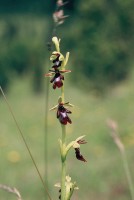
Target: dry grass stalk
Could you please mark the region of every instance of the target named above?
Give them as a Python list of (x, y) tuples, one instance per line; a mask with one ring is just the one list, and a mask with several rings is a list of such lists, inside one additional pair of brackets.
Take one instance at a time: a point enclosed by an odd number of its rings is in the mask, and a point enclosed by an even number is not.
[(63, 5), (64, 7), (68, 2), (63, 3), (63, 1), (61, 0), (57, 0), (56, 5), (56, 9), (54, 13), (53, 14), (53, 18), (55, 25), (56, 26), (60, 25), (64, 23), (64, 19), (70, 16), (68, 15), (64, 15)]
[(119, 131), (117, 131), (118, 127), (118, 126), (116, 122), (110, 119), (107, 121), (108, 126), (111, 130), (111, 135), (114, 141), (121, 153), (123, 153), (125, 149), (124, 150), (124, 145), (120, 139), (117, 132)]
[(128, 183), (131, 197), (132, 200), (134, 200), (134, 192), (132, 179), (129, 167), (126, 153), (124, 145), (118, 135), (117, 127), (118, 127), (116, 122), (110, 119), (107, 122), (107, 124), (111, 131), (111, 135), (120, 152), (121, 154), (122, 160), (124, 167), (124, 171), (125, 171)]
[(22, 200), (20, 193), (15, 187), (13, 188), (10, 187), (6, 185), (0, 184), (0, 189), (2, 189), (8, 192), (16, 195), (17, 199), (18, 200)]

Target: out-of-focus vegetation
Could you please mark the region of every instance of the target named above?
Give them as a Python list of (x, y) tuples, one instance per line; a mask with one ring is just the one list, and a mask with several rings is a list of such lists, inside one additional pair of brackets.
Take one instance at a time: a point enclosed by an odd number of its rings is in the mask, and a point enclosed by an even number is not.
[(106, 88), (108, 85), (112, 85), (128, 77), (129, 74), (133, 65), (133, 56), (134, 50), (133, 46), (134, 40), (134, 31), (133, 27), (134, 19), (133, 11), (134, 5), (134, 1), (132, 0), (125, 1), (115, 0), (111, 1), (107, 0), (98, 1), (98, 0), (87, 0), (76, 2), (76, 13), (75, 18), (71, 25), (69, 24), (70, 28), (66, 32), (66, 39), (69, 35), (69, 40), (67, 40), (67, 43), (70, 48), (73, 55), (73, 68), (75, 68), (75, 72), (74, 78), (80, 81), (80, 75), (87, 77), (88, 80), (90, 80), (90, 84), (84, 84), (90, 87), (94, 87), (100, 89)]
[[(45, 40), (44, 34), (46, 26), (46, 21), (39, 17), (32, 16), (28, 15), (18, 16), (20, 15), (10, 15), (5, 18), (4, 16), (0, 21), (1, 32), (0, 37), (1, 46), (0, 53), (0, 83), (5, 90), (8, 87), (9, 83), (12, 83), (12, 78), (13, 80), (14, 76), (18, 76), (26, 74), (26, 73), (33, 74), (34, 84), (40, 86), (38, 89), (39, 91), (41, 88), (41, 84), (43, 73), (43, 67), (45, 59), (45, 53), (46, 49)], [(37, 88), (34, 89), (37, 90)]]
[(33, 75), (33, 80), (32, 84), (35, 91), (39, 92), (42, 88), (43, 73), (47, 67), (45, 63), (46, 56), (49, 61), (49, 55), (46, 44), (51, 40), (52, 32), (52, 14), (55, 9), (55, 1), (21, 1), (15, 2), (7, 0), (1, 3), (0, 12), (1, 19), (0, 20), (0, 41), (1, 45), (0, 54), (0, 85), (4, 88), (2, 89), (6, 89), (12, 84), (12, 80), (16, 75), (21, 76), (28, 73)]
[[(70, 1), (65, 7), (65, 14), (70, 14), (70, 16), (61, 27), (58, 28), (57, 32), (57, 36), (64, 40), (64, 49), (71, 51), (72, 67), (75, 71), (73, 79), (79, 83), (81, 78), (87, 80), (81, 84), (84, 86), (87, 85), (87, 87), (94, 88), (102, 90), (129, 76), (133, 63), (133, 56), (134, 50), (133, 46), (134, 38), (133, 24), (134, 20), (133, 13), (133, 8), (134, 4), (133, 0), (123, 1), (118, 0), (110, 1), (85, 0), (84, 2), (79, 0), (80, 1)], [(0, 39), (1, 44), (0, 57), (0, 67), (1, 71), (0, 76), (0, 84), (7, 89), (8, 84), (11, 79), (12, 73), (22, 74), (25, 72), (32, 72), (34, 74), (33, 78), (35, 86), (39, 81), (39, 87), (34, 89), (37, 91), (41, 89), (41, 84), (44, 65), (46, 54), (48, 58), (48, 52), (46, 46), (47, 41), (51, 39), (52, 25), (52, 20), (51, 16), (55, 8), (55, 1), (42, 1), (44, 0), (36, 1), (6, 1), (1, 2)]]

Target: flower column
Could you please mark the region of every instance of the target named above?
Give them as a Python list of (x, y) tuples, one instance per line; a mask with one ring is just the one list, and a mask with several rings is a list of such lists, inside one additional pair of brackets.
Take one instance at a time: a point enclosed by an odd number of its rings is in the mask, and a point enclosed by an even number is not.
[(74, 189), (77, 189), (75, 181), (73, 184), (71, 181), (71, 177), (67, 176), (66, 175), (66, 160), (67, 154), (71, 148), (72, 146), (75, 150), (76, 158), (79, 160), (86, 162), (85, 158), (81, 155), (80, 150), (80, 144), (86, 144), (85, 140), (82, 140), (83, 136), (80, 137), (66, 145), (66, 127), (67, 123), (72, 123), (71, 119), (69, 118), (68, 114), (72, 114), (70, 113), (72, 112), (65, 107), (71, 107), (73, 106), (69, 102), (65, 103), (64, 90), (64, 78), (63, 74), (65, 73), (72, 72), (69, 70), (65, 70), (65, 67), (68, 61), (69, 56), (69, 52), (67, 52), (65, 57), (61, 54), (60, 49), (60, 45), (59, 47), (60, 41), (57, 37), (53, 37), (51, 41), (55, 44), (56, 51), (52, 52), (50, 59), (51, 60), (53, 64), (52, 69), (50, 69), (48, 74), (45, 75), (51, 77), (50, 81), (53, 85), (53, 89), (60, 88), (61, 88), (61, 97), (59, 97), (58, 101), (58, 105), (57, 105), (50, 109), (51, 110), (57, 110), (57, 118), (61, 124), (62, 134), (62, 138), (63, 139), (59, 140), (60, 145), (61, 161), (62, 165), (61, 180), (61, 184), (56, 184), (56, 186), (61, 187), (61, 191), (60, 189), (61, 194), (58, 199), (65, 200), (69, 200), (71, 197), (73, 193)]

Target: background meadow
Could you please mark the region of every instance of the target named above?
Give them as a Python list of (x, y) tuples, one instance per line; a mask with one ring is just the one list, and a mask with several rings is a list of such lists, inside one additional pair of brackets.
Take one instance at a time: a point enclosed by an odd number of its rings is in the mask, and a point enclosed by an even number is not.
[[(57, 31), (57, 36), (61, 37), (61, 44), (64, 52), (69, 51), (71, 52), (69, 64), (67, 68), (72, 70), (72, 73), (66, 75), (65, 90), (65, 100), (75, 105), (70, 116), (74, 124), (67, 126), (67, 135), (68, 141), (72, 140), (81, 135), (86, 135), (87, 145), (81, 146), (81, 151), (88, 162), (84, 163), (76, 160), (74, 150), (69, 153), (67, 168), (70, 176), (76, 181), (80, 189), (76, 191), (72, 199), (79, 200), (83, 199), (100, 200), (126, 200), (131, 199), (126, 177), (119, 151), (113, 141), (110, 135), (110, 131), (107, 125), (107, 121), (110, 117), (118, 123), (118, 131), (122, 141), (125, 146), (132, 178), (134, 179), (133, 167), (134, 167), (134, 110), (133, 106), (134, 98), (133, 82), (134, 84), (133, 55), (133, 36), (132, 21), (133, 23), (132, 8), (133, 2), (130, 0), (125, 3), (121, 1), (114, 1), (110, 4), (106, 1), (99, 2), (97, 1), (84, 1), (87, 3), (72, 1), (65, 7), (65, 13), (71, 15)], [(0, 53), (0, 82), (12, 107), (18, 122), (41, 173), (45, 181), (44, 156), (45, 106), (46, 98), (45, 73), (51, 65), (49, 62), (49, 53), (45, 44), (51, 39), (52, 22), (51, 15), (54, 11), (55, 6), (54, 2), (45, 2), (41, 1), (33, 3), (5, 1), (1, 7), (0, 20), (0, 40), (1, 44)], [(0, 96), (0, 183), (15, 187), (19, 190), (22, 196), (23, 200), (29, 200), (44, 199), (44, 190), (34, 166), (31, 160), (2, 96)], [(56, 113), (52, 111), (48, 113), (48, 174), (49, 190), (53, 199), (58, 197), (58, 190), (54, 186), (60, 179), (60, 158), (58, 140), (61, 136), (60, 124), (56, 118)], [(60, 90), (53, 91), (50, 84), (49, 95), (49, 109), (57, 103), (57, 98), (60, 94)], [(7, 192), (0, 190), (0, 199), (8, 199), (12, 200), (16, 198)], [(104, 12), (108, 9), (109, 12)]]

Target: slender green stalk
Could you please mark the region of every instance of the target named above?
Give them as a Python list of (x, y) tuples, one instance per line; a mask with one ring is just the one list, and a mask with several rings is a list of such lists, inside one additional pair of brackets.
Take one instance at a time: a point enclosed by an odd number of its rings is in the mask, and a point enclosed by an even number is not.
[(61, 95), (63, 104), (65, 101), (64, 88), (64, 84), (61, 89)]
[[(66, 129), (65, 125), (61, 125), (62, 131), (62, 146), (61, 159), (62, 165), (61, 184), (61, 200), (64, 200), (65, 198), (65, 191), (66, 193), (65, 189), (65, 185), (66, 173), (66, 157), (64, 155), (64, 148), (66, 145)], [(64, 93), (64, 84), (61, 89), (61, 95), (63, 104), (65, 100)]]
[(61, 157), (62, 167), (61, 182), (61, 200), (64, 200), (65, 196), (65, 185), (66, 171), (66, 157), (64, 155), (64, 150), (63, 150), (65, 146), (66, 142), (66, 127), (63, 125), (61, 125), (62, 131), (62, 151), (63, 149)]

